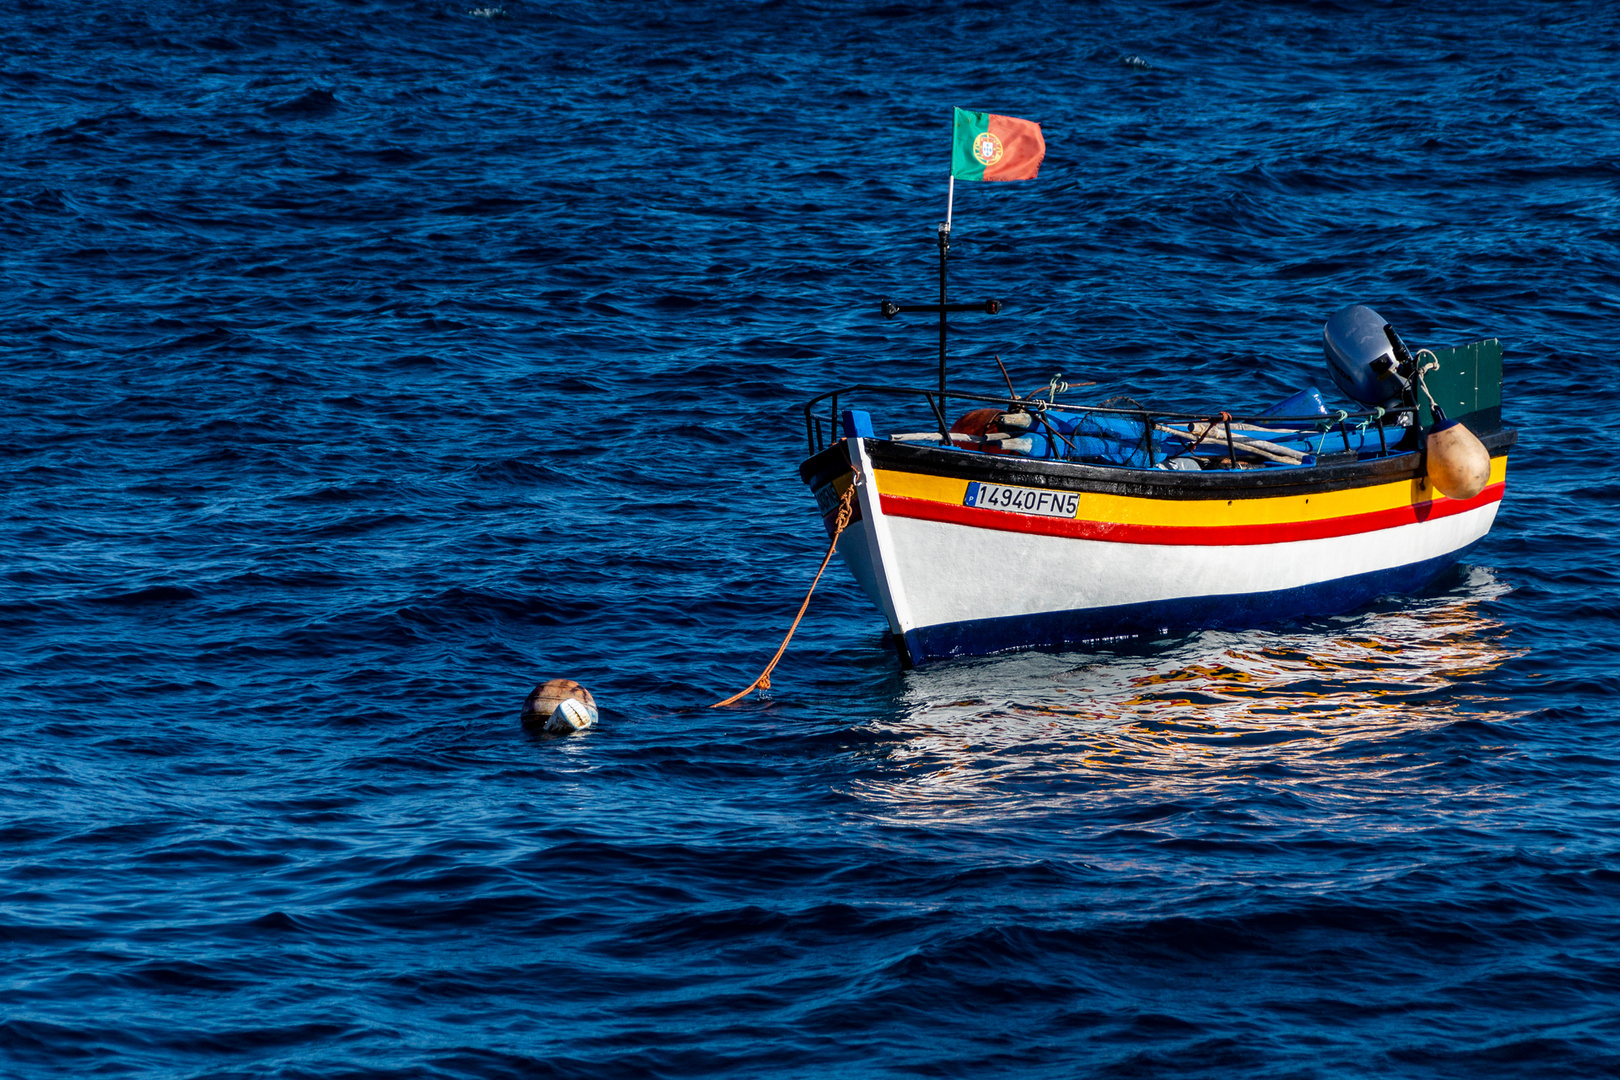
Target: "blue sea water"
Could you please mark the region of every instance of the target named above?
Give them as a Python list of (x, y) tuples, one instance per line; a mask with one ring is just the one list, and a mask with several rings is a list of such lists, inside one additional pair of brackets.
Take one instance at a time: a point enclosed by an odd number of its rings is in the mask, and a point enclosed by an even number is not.
[[(1122, 1077), (1591, 1076), (1620, 1073), (1620, 862), (1613, 353), (1620, 308), (1620, 16), (1612, 5), (947, 1), (938, 3), (254, 0), (218, 5), (32, 0), (0, 15), (0, 1074), (163, 1077), (1118, 1076)], [(1025, 385), (1061, 372), (1109, 394), (1253, 407), (1325, 378), (1317, 343), (1327, 313), (1369, 302), (1420, 345), (1503, 339), (1508, 419), (1522, 431), (1491, 537), (1430, 590), (1329, 619), (900, 670), (878, 616), (835, 562), (768, 691), (726, 711), (703, 706), (749, 683), (781, 639), (826, 543), (798, 477), (804, 399), (842, 382), (927, 382), (935, 333), (925, 319), (882, 321), (877, 298), (929, 299), (953, 105), (1040, 120), (1050, 149), (1036, 183), (958, 186), (951, 280), (959, 298), (1002, 297), (1000, 317), (964, 317), (953, 339), (953, 382), (995, 389), (997, 353)], [(526, 691), (553, 675), (582, 680), (602, 703), (601, 725), (566, 739), (530, 736), (517, 721)]]

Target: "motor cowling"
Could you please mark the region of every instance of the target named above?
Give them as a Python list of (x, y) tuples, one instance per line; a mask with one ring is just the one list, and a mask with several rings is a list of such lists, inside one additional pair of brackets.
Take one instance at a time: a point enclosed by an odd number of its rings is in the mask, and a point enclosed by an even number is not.
[(1400, 352), (1404, 352), (1387, 321), (1371, 308), (1361, 305), (1352, 305), (1333, 314), (1324, 325), (1323, 346), (1330, 374), (1338, 388), (1348, 397), (1365, 405), (1397, 408), (1411, 388), (1400, 369)]

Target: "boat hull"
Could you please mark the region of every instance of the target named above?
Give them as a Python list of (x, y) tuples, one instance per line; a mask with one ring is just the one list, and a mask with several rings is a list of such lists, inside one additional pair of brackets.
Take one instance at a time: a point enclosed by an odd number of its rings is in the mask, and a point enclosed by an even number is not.
[(1512, 431), (1486, 441), (1492, 452), (1491, 483), (1473, 500), (1449, 500), (1427, 484), (1419, 453), (1308, 469), (1181, 473), (1042, 462), (852, 438), (805, 462), (800, 471), (827, 512), (850, 483), (857, 486), (859, 512), (838, 545), (846, 564), (888, 622), (904, 664), (1027, 648), (1052, 648), (1191, 627), (1240, 627), (1352, 609), (1379, 595), (1419, 590), (1488, 533), (1501, 501)]

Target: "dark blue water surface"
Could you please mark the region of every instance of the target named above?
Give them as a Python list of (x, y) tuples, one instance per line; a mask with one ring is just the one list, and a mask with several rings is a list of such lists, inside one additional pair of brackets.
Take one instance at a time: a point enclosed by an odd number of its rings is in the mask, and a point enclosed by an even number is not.
[[(1620, 709), (1616, 709), (1615, 346), (1620, 315), (1620, 17), (1612, 5), (1294, 3), (945, 3), (245, 2), (212, 5), (39, 0), (0, 13), (0, 1074), (201, 1077), (1079, 1076), (1594, 1076), (1620, 1069)], [(1036, 183), (958, 186), (952, 280), (960, 298), (1003, 297), (1001, 317), (965, 316), (953, 344), (953, 380), (995, 389), (998, 352), (1021, 384), (1091, 378), (1100, 393), (1248, 408), (1325, 379), (1317, 343), (1330, 311), (1365, 301), (1425, 346), (1502, 337), (1509, 419), (1522, 429), (1501, 514), (1489, 539), (1427, 593), (1308, 623), (900, 670), (878, 616), (835, 562), (769, 692), (727, 711), (702, 706), (747, 684), (781, 638), (826, 543), (798, 477), (804, 398), (839, 383), (930, 379), (934, 331), (924, 318), (881, 320), (877, 298), (929, 299), (953, 105), (1042, 121), (1050, 151)], [(549, 676), (579, 678), (603, 704), (600, 726), (566, 739), (526, 735), (517, 718), (526, 691)]]

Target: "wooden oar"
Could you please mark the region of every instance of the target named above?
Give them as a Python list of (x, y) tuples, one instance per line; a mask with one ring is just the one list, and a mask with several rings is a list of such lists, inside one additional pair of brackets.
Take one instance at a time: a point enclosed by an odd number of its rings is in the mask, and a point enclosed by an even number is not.
[[(1275, 462), (1287, 464), (1301, 464), (1306, 455), (1300, 451), (1263, 440), (1244, 438), (1233, 435), (1231, 439), (1234, 447)], [(1219, 439), (1211, 438), (1210, 433), (1195, 437), (1192, 433), (1184, 431), (1155, 422), (1154, 428), (1163, 433), (1176, 436), (1191, 443), (1193, 448), (1208, 442), (1225, 449), (1225, 437)]]

